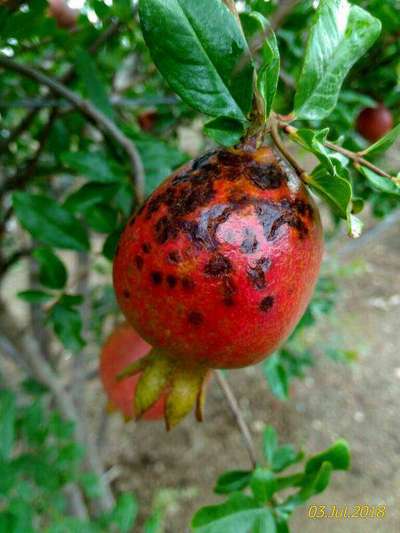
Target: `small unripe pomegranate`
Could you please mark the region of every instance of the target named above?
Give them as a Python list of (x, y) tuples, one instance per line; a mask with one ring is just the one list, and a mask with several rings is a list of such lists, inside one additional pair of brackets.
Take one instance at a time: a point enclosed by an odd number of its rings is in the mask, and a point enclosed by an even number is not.
[[(104, 344), (101, 353), (99, 371), (101, 380), (109, 401), (109, 408), (112, 410), (117, 410), (121, 412), (126, 420), (134, 419), (134, 400), (136, 388), (140, 375), (136, 375), (123, 380), (118, 380), (117, 375), (134, 362), (148, 354), (151, 350), (151, 346), (143, 340), (133, 328), (126, 322), (115, 328)], [(148, 420), (161, 420), (164, 416), (164, 408), (165, 398), (161, 398), (147, 411), (143, 415), (143, 419)]]
[(71, 8), (68, 6), (65, 0), (49, 0), (49, 9), (48, 11), (49, 15), (55, 19), (59, 28), (67, 29), (71, 29), (75, 28), (77, 19), (79, 14), (79, 11)]
[[(131, 218), (121, 237), (114, 262), (114, 286), (118, 302), (126, 318), (154, 348), (144, 364), (130, 368), (131, 372), (146, 370), (160, 384), (149, 393), (152, 401), (165, 389), (169, 391), (166, 402), (167, 426), (171, 427), (192, 407), (208, 368), (237, 368), (255, 364), (273, 352), (288, 336), (302, 315), (311, 297), (319, 272), (323, 249), (322, 231), (318, 209), (295, 173), (270, 147), (245, 145), (230, 149), (219, 149), (209, 152), (178, 170), (153, 193), (138, 213)], [(145, 409), (152, 403), (138, 400), (138, 394), (135, 400)], [(185, 405), (179, 405), (181, 394), (185, 394)]]
[(357, 131), (366, 139), (372, 142), (376, 142), (393, 128), (393, 116), (389, 109), (382, 104), (375, 108), (366, 108), (361, 111), (356, 122)]

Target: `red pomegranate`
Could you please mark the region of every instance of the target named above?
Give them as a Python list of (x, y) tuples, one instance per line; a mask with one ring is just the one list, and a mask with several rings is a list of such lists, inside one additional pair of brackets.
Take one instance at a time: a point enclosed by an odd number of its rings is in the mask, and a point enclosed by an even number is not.
[[(127, 421), (134, 418), (134, 398), (137, 383), (140, 377), (139, 375), (133, 376), (121, 381), (117, 379), (117, 375), (132, 363), (148, 354), (151, 350), (151, 346), (143, 340), (133, 328), (126, 322), (115, 328), (105, 343), (101, 351), (99, 372), (102, 383), (109, 400), (109, 405), (112, 410), (119, 410)], [(161, 420), (164, 416), (164, 398), (161, 398), (147, 411), (143, 414), (143, 419), (148, 420)]]
[[(199, 389), (208, 368), (237, 368), (257, 363), (273, 352), (289, 335), (305, 310), (313, 291), (318, 276), (323, 250), (323, 235), (318, 210), (294, 171), (268, 145), (257, 148), (246, 145), (230, 149), (219, 149), (209, 152), (178, 170), (153, 193), (137, 214), (131, 218), (121, 237), (114, 262), (114, 285), (118, 302), (126, 318), (155, 349), (141, 365), (131, 368), (132, 372), (145, 369), (161, 384), (150, 393), (152, 400), (166, 387), (170, 392), (167, 401), (167, 422), (169, 426), (176, 424), (195, 401), (195, 391)], [(177, 389), (185, 390), (187, 405), (174, 409), (173, 405), (181, 398)], [(144, 409), (152, 403), (139, 401)]]
[(59, 28), (67, 29), (71, 29), (75, 28), (77, 19), (79, 14), (79, 11), (69, 7), (65, 0), (49, 0), (49, 15), (55, 19)]
[(366, 108), (361, 111), (356, 122), (357, 131), (366, 139), (372, 142), (376, 142), (393, 128), (393, 116), (389, 109), (382, 104), (381, 104), (374, 108)]

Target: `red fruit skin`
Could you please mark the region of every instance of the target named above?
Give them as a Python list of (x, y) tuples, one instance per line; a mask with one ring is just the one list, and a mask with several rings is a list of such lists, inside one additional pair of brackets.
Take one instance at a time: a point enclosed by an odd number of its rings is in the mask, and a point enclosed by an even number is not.
[(65, 0), (49, 0), (49, 15), (55, 18), (56, 21), (59, 28), (67, 29), (71, 29), (75, 28), (77, 19), (79, 14), (78, 10), (74, 10), (68, 6)]
[(118, 302), (127, 319), (148, 342), (175, 357), (203, 364), (210, 368), (236, 368), (254, 364), (273, 352), (288, 336), (304, 312), (311, 296), (318, 276), (323, 250), (323, 238), (318, 209), (294, 172), (267, 146), (254, 150), (216, 150), (181, 168), (164, 182), (151, 196), (136, 216), (132, 217), (121, 237), (114, 262), (114, 286)]
[[(143, 340), (133, 328), (128, 323), (124, 323), (116, 327), (103, 346), (101, 354), (99, 371), (101, 380), (109, 400), (111, 408), (121, 411), (126, 420), (134, 418), (134, 399), (136, 387), (140, 374), (118, 381), (115, 377), (130, 364), (148, 354), (151, 350), (151, 346)], [(164, 416), (164, 410), (165, 398), (163, 395), (148, 411), (144, 413), (142, 419), (147, 420), (161, 420)]]
[(361, 111), (356, 122), (357, 131), (366, 139), (372, 142), (376, 142), (393, 128), (393, 117), (390, 111), (382, 104), (375, 108), (366, 108)]

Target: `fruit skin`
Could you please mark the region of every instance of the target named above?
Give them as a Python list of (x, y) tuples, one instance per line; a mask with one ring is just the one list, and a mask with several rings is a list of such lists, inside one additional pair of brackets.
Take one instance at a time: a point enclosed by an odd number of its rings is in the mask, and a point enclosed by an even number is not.
[(391, 112), (382, 103), (375, 108), (364, 108), (359, 115), (356, 122), (357, 131), (366, 139), (372, 142), (376, 142), (393, 128), (393, 117)]
[(49, 9), (48, 11), (50, 16), (55, 18), (56, 21), (59, 28), (67, 29), (71, 29), (75, 28), (77, 19), (79, 14), (78, 10), (75, 10), (69, 7), (65, 1), (66, 0), (49, 0)]
[[(101, 380), (105, 391), (108, 397), (111, 409), (119, 410), (127, 421), (134, 418), (134, 401), (136, 386), (140, 378), (140, 374), (118, 381), (116, 376), (125, 369), (128, 365), (145, 356), (150, 352), (151, 346), (143, 340), (133, 328), (129, 324), (125, 322), (116, 327), (104, 344), (101, 353), (99, 371)], [(165, 397), (161, 397), (143, 416), (143, 420), (161, 420), (164, 416), (164, 411)]]
[(235, 368), (255, 364), (273, 352), (289, 335), (305, 310), (313, 291), (318, 276), (323, 250), (322, 228), (317, 207), (292, 169), (268, 145), (257, 149), (247, 146), (234, 149), (221, 149), (210, 152), (180, 168), (155, 191), (137, 214), (131, 218), (121, 237), (114, 261), (114, 286), (118, 302), (126, 318), (149, 343), (175, 358), (210, 368)]

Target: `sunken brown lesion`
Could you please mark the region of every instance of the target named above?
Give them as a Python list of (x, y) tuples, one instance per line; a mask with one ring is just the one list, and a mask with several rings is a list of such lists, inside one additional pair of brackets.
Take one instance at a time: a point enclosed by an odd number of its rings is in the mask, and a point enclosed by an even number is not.
[(221, 254), (217, 253), (212, 256), (205, 266), (204, 271), (206, 275), (213, 277), (221, 277), (227, 275), (233, 271), (233, 267), (231, 262), (228, 258)]
[(130, 293), (131, 292), (125, 289), (123, 292), (123, 294), (124, 298), (129, 299), (131, 295)]
[(183, 278), (182, 276), (181, 283), (182, 287), (185, 291), (189, 292), (193, 291), (195, 287), (195, 283), (190, 277), (186, 276), (184, 276)]
[(262, 312), (267, 312), (272, 308), (274, 304), (274, 300), (275, 300), (273, 296), (269, 295), (261, 300), (259, 307)]
[(150, 274), (150, 276), (151, 280), (154, 285), (161, 285), (163, 280), (163, 275), (161, 271), (152, 271)]
[(198, 311), (193, 310), (188, 313), (188, 319), (189, 323), (195, 326), (199, 326), (200, 325), (204, 322), (204, 318), (202, 314)]
[(143, 253), (148, 254), (151, 252), (151, 245), (148, 243), (143, 243), (142, 245), (142, 249)]
[(265, 288), (267, 284), (265, 275), (268, 271), (271, 265), (271, 260), (265, 257), (261, 257), (256, 261), (255, 265), (248, 267), (247, 274), (249, 279), (252, 284), (256, 289), (261, 290)]

